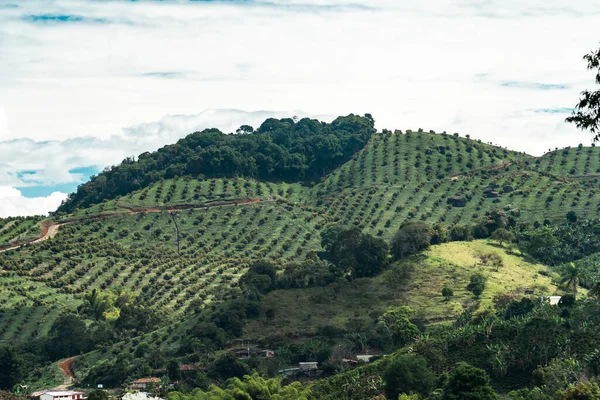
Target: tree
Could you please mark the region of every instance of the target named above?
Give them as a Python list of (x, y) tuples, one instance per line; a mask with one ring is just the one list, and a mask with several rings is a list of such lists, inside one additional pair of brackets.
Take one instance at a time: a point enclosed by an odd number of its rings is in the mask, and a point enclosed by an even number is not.
[(574, 211), (570, 211), (566, 214), (566, 218), (569, 222), (573, 222), (573, 223), (577, 221), (577, 216), (575, 212)]
[(404, 345), (414, 339), (419, 333), (418, 327), (410, 321), (410, 317), (416, 312), (407, 306), (401, 306), (387, 311), (378, 319), (378, 330), (390, 336), (397, 345)]
[(509, 243), (513, 242), (515, 238), (513, 234), (511, 232), (504, 228), (499, 228), (492, 233), (491, 238), (492, 240), (496, 241), (501, 245), (502, 245), (507, 242)]
[(484, 370), (475, 367), (465, 362), (458, 362), (450, 375), (444, 389), (444, 400), (496, 400), (499, 398), (491, 386), (489, 377)]
[[(588, 130), (592, 133), (594, 142), (600, 140), (600, 90), (594, 91), (585, 90), (581, 93), (581, 97), (572, 115), (566, 118), (566, 122), (574, 123), (578, 129)], [(584, 61), (587, 61), (587, 70), (592, 70), (597, 69), (595, 80), (595, 84), (600, 84), (600, 48), (595, 52), (593, 51), (583, 56)]]
[(168, 400), (245, 400), (260, 399), (283, 400), (307, 400), (312, 397), (310, 389), (297, 381), (285, 386), (281, 385), (281, 378), (275, 378), (269, 379), (262, 377), (256, 372), (251, 375), (245, 375), (242, 379), (238, 378), (228, 379), (223, 389), (215, 385), (211, 385), (206, 392), (196, 388), (190, 395), (186, 395), (180, 392), (170, 392), (168, 395)]
[(487, 278), (483, 274), (477, 273), (470, 276), (470, 282), (467, 286), (467, 290), (471, 291), (478, 299), (485, 289)]
[(453, 295), (454, 295), (453, 291), (450, 287), (446, 286), (442, 289), (442, 296), (445, 297), (446, 302), (447, 300), (448, 302)]
[(370, 276), (374, 276), (388, 265), (388, 253), (389, 249), (387, 243), (383, 240), (361, 232), (358, 228), (354, 227), (347, 229), (338, 226), (334, 226), (327, 229), (322, 235), (322, 246), (325, 250), (323, 257), (338, 267), (338, 270), (345, 273), (350, 272), (352, 276), (357, 278)]
[(21, 378), (21, 366), (14, 351), (7, 347), (0, 347), (0, 390), (11, 390), (16, 383), (18, 383)]
[(79, 354), (89, 350), (91, 342), (89, 333), (83, 320), (78, 315), (72, 314), (66, 314), (58, 317), (53, 324), (48, 334), (49, 344), (47, 347), (52, 359), (58, 359)]
[(589, 382), (580, 382), (576, 385), (559, 392), (557, 398), (559, 400), (600, 400), (600, 389), (597, 383), (587, 381)]
[(572, 288), (575, 299), (577, 295), (577, 290), (581, 276), (581, 270), (572, 262), (563, 268), (561, 275), (560, 280), (561, 285), (563, 285), (568, 288)]
[(435, 376), (427, 364), (426, 360), (422, 356), (403, 355), (394, 359), (386, 368), (383, 375), (385, 383), (385, 391), (387, 398), (393, 399), (397, 399), (401, 393), (408, 394), (418, 394), (427, 396), (434, 387), (436, 381)]
[(171, 381), (177, 381), (181, 378), (181, 374), (179, 368), (179, 364), (176, 359), (171, 359), (167, 364), (167, 374), (168, 376)]
[(415, 254), (429, 247), (433, 236), (433, 232), (430, 226), (421, 222), (414, 222), (402, 225), (392, 239), (392, 250), (396, 259), (401, 259), (410, 255)]
[(90, 392), (88, 396), (88, 400), (108, 400), (108, 396), (107, 392), (103, 390), (98, 389), (91, 392)]

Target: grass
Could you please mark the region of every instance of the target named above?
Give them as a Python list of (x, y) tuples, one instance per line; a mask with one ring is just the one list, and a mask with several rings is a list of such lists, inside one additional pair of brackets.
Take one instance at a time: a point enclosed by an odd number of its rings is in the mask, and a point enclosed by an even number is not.
[[(363, 278), (348, 282), (341, 281), (323, 288), (288, 290), (278, 290), (270, 293), (265, 297), (263, 311), (271, 310), (275, 311), (275, 319), (267, 321), (265, 317), (248, 323), (246, 333), (247, 340), (271, 336), (299, 337), (316, 335), (319, 327), (333, 326), (339, 329), (353, 331), (358, 326), (369, 326), (373, 321), (390, 307), (408, 305), (416, 311), (416, 317), (425, 323), (449, 322), (467, 308), (481, 310), (491, 306), (494, 295), (513, 292), (524, 296), (524, 289), (533, 289), (535, 296), (556, 294), (558, 290), (549, 277), (539, 274), (540, 271), (549, 271), (546, 266), (529, 262), (519, 255), (511, 254), (505, 249), (485, 240), (468, 242), (455, 242), (434, 246), (422, 254), (392, 265), (387, 271), (373, 278)], [(472, 293), (466, 290), (471, 274), (479, 271), (488, 278), (486, 289), (480, 299), (475, 299)], [(497, 254), (504, 264), (498, 270), (482, 261), (482, 257)], [(440, 291), (447, 285), (454, 289), (454, 295), (450, 301), (446, 301)]]

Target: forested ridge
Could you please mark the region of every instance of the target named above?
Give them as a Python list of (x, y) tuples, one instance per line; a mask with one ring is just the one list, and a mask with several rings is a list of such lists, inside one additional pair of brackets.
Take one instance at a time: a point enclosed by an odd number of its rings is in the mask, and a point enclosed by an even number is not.
[(69, 212), (78, 207), (84, 207), (126, 194), (164, 179), (185, 176), (206, 178), (215, 177), (247, 177), (267, 181), (282, 181), (286, 182), (315, 181), (350, 159), (353, 154), (363, 148), (375, 131), (373, 119), (369, 113), (363, 117), (351, 114), (344, 117), (338, 117), (330, 124), (307, 118), (298, 121), (288, 118), (280, 120), (269, 118), (256, 130), (245, 124), (234, 134), (226, 134), (214, 128), (190, 134), (173, 145), (167, 145), (155, 152), (142, 153), (137, 160), (128, 158), (119, 165), (108, 168), (77, 189), (57, 211)]

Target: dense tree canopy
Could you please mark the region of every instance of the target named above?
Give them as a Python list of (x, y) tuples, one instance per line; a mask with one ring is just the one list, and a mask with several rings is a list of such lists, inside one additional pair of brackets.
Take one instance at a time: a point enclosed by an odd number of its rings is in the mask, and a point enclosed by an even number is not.
[(127, 157), (120, 165), (109, 168), (79, 187), (58, 210), (66, 212), (120, 196), (164, 179), (182, 176), (207, 177), (233, 177), (240, 176), (264, 180), (293, 182), (317, 180), (351, 158), (354, 153), (364, 147), (375, 131), (373, 118), (368, 114), (363, 117), (351, 114), (344, 117), (339, 117), (329, 124), (306, 118), (296, 122), (292, 119), (268, 119), (254, 132), (250, 126), (243, 126), (238, 134), (224, 134), (215, 128), (193, 133), (173, 144), (164, 147), (155, 152), (141, 154), (137, 161)]

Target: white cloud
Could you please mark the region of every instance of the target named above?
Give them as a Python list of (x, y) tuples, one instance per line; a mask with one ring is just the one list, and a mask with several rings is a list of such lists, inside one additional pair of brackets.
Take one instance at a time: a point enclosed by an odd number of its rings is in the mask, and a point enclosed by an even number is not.
[[(240, 125), (249, 124), (256, 128), (268, 117), (280, 118), (297, 116), (301, 118), (309, 115), (300, 111), (265, 111), (247, 112), (239, 110), (212, 110), (190, 115), (168, 115), (155, 122), (144, 123), (123, 129), (121, 134), (104, 137), (84, 137), (40, 142), (29, 139), (18, 139), (0, 142), (0, 185), (20, 186), (46, 186), (67, 183), (79, 183), (88, 179), (80, 173), (69, 172), (79, 168), (93, 166), (100, 170), (107, 166), (118, 164), (126, 157), (138, 155), (146, 151), (153, 151), (166, 144), (171, 144), (190, 133), (208, 128), (216, 127), (226, 133), (234, 132)], [(319, 115), (313, 117), (330, 122), (335, 116)]]
[(17, 172), (37, 170), (27, 176), (28, 184), (74, 182), (82, 178), (67, 171), (81, 166), (114, 164), (129, 156), (170, 143), (192, 131), (215, 125), (228, 132), (247, 121), (256, 127), (267, 113), (247, 113), (230, 110), (303, 110), (309, 115), (373, 114), (378, 128), (417, 129), (456, 132), (538, 155), (549, 148), (590, 143), (590, 136), (563, 122), (566, 114), (558, 112), (574, 106), (581, 90), (592, 86), (593, 78), (580, 57), (598, 45), (600, 0), (531, 0), (463, 0), (399, 1), (391, 0), (274, 0), (193, 2), (181, 1), (149, 2), (114, 2), (75, 0), (31, 0), (0, 11), (0, 185), (13, 186), (23, 184)]
[(50, 211), (54, 211), (60, 204), (62, 200), (66, 199), (67, 194), (58, 192), (55, 192), (46, 197), (32, 198), (23, 197), (20, 191), (12, 187), (0, 186), (0, 218), (12, 216), (45, 215)]

